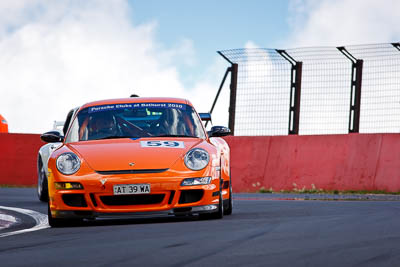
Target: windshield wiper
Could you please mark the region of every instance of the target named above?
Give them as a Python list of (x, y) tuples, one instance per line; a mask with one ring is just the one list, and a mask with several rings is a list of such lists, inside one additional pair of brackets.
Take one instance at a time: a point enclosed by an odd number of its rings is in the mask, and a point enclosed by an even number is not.
[(122, 136), (117, 135), (113, 136), (108, 136), (100, 138), (94, 139), (97, 140), (108, 139), (112, 139), (127, 138), (136, 138), (138, 137), (128, 136)]
[(199, 138), (196, 136), (185, 135), (171, 134), (164, 134), (160, 135), (156, 135), (151, 137), (180, 137), (195, 138)]

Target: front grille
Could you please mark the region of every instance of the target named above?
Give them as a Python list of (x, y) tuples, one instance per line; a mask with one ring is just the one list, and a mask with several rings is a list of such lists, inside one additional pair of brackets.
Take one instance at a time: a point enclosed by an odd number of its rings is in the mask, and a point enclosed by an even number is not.
[(99, 174), (104, 175), (123, 174), (136, 174), (155, 173), (160, 173), (164, 172), (168, 170), (168, 168), (164, 169), (145, 169), (127, 170), (119, 170), (101, 171), (95, 171)]
[(73, 207), (87, 207), (87, 204), (83, 194), (63, 194), (62, 197), (63, 200), (66, 205)]
[(196, 202), (200, 201), (204, 194), (204, 191), (200, 189), (195, 189), (193, 190), (182, 190), (180, 194), (179, 203), (179, 204), (183, 204)]
[(106, 205), (111, 206), (135, 205), (146, 205), (157, 204), (162, 202), (165, 196), (165, 194), (147, 194), (145, 195), (127, 195), (105, 196), (100, 196), (101, 201)]

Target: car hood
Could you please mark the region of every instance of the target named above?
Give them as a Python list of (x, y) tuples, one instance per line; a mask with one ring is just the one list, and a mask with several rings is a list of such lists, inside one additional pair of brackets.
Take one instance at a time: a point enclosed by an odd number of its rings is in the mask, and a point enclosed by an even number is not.
[[(134, 170), (153, 169), (166, 169), (171, 167), (178, 159), (183, 158), (186, 152), (203, 141), (203, 139), (195, 138), (149, 138), (133, 139), (126, 138), (122, 139), (115, 139), (88, 141), (68, 144), (72, 150), (79, 154), (93, 170), (98, 171)], [(171, 144), (166, 142), (172, 142), (179, 143), (179, 146), (171, 147), (163, 144)], [(161, 142), (161, 147), (157, 146), (150, 146), (160, 144)]]

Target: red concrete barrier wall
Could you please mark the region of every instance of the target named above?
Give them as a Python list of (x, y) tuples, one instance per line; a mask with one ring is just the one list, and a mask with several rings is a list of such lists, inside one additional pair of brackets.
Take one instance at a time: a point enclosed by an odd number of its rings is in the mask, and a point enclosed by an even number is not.
[(35, 185), (37, 182), (37, 154), (40, 147), (45, 143), (41, 141), (39, 134), (16, 134), (0, 133), (0, 184), (15, 185)]
[(297, 136), (229, 137), (225, 138), (231, 147), (232, 177), (234, 192), (253, 192), (263, 188), (268, 189), (272, 188), (274, 191), (300, 189), (304, 188), (309, 189), (315, 188), (329, 190), (383, 190), (393, 192), (400, 192), (400, 134), (348, 134), (346, 135)]
[[(254, 192), (263, 188), (276, 190), (311, 189), (314, 184), (314, 188), (329, 190), (383, 190), (393, 192), (400, 192), (400, 134), (349, 134), (347, 135), (300, 136), (225, 137), (231, 148), (231, 171), (234, 192)], [(0, 134), (0, 184), (23, 185), (35, 185), (37, 181), (36, 164), (38, 150), (44, 144), (36, 134)]]

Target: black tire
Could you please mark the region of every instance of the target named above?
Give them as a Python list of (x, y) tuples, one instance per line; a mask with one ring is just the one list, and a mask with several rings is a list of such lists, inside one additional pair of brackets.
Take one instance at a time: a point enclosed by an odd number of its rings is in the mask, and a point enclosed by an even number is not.
[[(219, 200), (218, 209), (216, 212), (210, 213), (200, 214), (200, 219), (222, 219), (225, 213), (224, 210), (224, 204), (222, 194), (223, 181), (222, 176), (222, 172), (220, 172), (219, 193)], [(220, 165), (221, 167), (221, 164)]]
[(50, 209), (50, 204), (48, 201), (48, 222), (50, 226), (55, 228), (57, 227), (76, 226), (81, 224), (83, 220), (84, 219), (76, 218), (56, 218), (52, 217)]
[(38, 164), (38, 182), (37, 189), (38, 197), (40, 201), (47, 202), (48, 200), (48, 184), (46, 172), (45, 172), (41, 157), (39, 155)]
[(212, 219), (222, 219), (224, 215), (224, 207), (223, 203), (222, 192), (221, 187), (222, 187), (220, 184), (219, 200), (218, 211), (214, 213), (212, 213), (210, 214)]
[(51, 227), (60, 227), (65, 225), (65, 221), (63, 219), (55, 218), (52, 217), (50, 209), (50, 204), (48, 201), (48, 222)]
[(232, 188), (232, 186), (231, 181), (228, 183), (230, 183), (229, 188), (229, 195), (228, 204), (226, 208), (224, 210), (224, 215), (230, 215), (232, 214), (233, 206)]
[(199, 218), (202, 219), (222, 219), (224, 215), (224, 206), (222, 196), (222, 185), (220, 182), (219, 200), (218, 209), (217, 211), (212, 213), (208, 213), (200, 214)]

